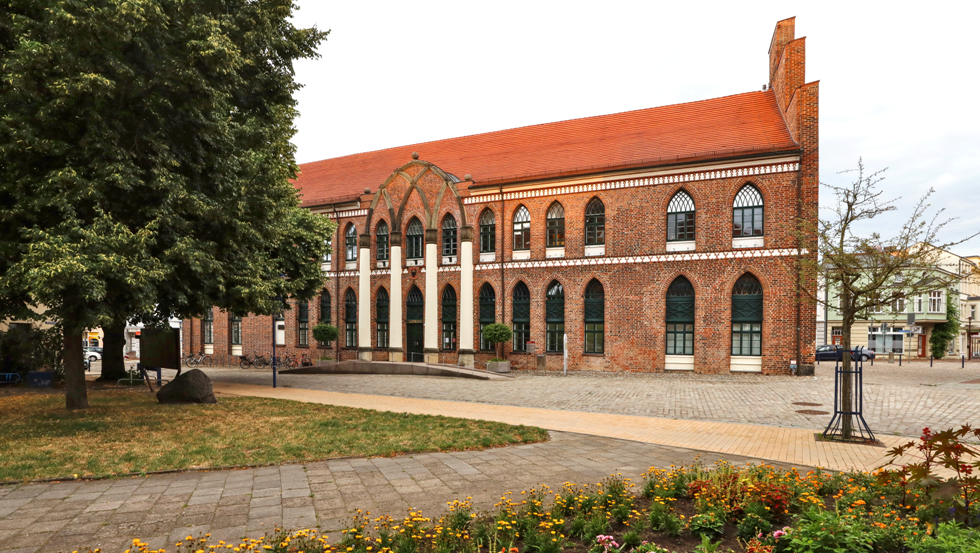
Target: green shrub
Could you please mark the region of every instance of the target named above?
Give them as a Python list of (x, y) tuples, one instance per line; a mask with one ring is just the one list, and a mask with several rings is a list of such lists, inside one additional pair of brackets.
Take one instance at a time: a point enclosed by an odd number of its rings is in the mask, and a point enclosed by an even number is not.
[(635, 548), (641, 544), (640, 532), (639, 529), (633, 529), (624, 533), (621, 538), (621, 550), (627, 548), (631, 549)]
[(872, 550), (871, 536), (866, 525), (859, 519), (842, 517), (833, 512), (811, 508), (800, 517), (788, 537), (787, 551), (795, 553), (834, 553), (843, 552), (854, 553)]
[(653, 531), (664, 531), (666, 520), (671, 514), (671, 509), (666, 504), (656, 501), (651, 503), (649, 511), (649, 520), (650, 526)]
[(313, 327), (312, 332), (314, 338), (321, 343), (332, 342), (336, 340), (339, 335), (339, 331), (337, 327), (326, 323), (320, 323)]
[(663, 522), (662, 531), (667, 535), (671, 537), (679, 537), (684, 527), (682, 520), (676, 515), (670, 512), (665, 518)]
[(956, 523), (944, 523), (939, 524), (932, 536), (924, 536), (909, 542), (910, 553), (980, 553), (980, 531), (963, 527)]
[(744, 540), (748, 540), (755, 538), (761, 534), (765, 534), (769, 532), (771, 525), (767, 520), (753, 513), (747, 513), (737, 526), (737, 536)]
[(719, 537), (724, 534), (724, 516), (718, 512), (713, 510), (707, 510), (693, 516), (690, 520), (689, 525), (691, 533), (698, 537), (706, 537), (712, 539)]
[(513, 336), (510, 326), (500, 323), (495, 323), (486, 326), (483, 330), (483, 335), (487, 342), (494, 344), (496, 351), (497, 345), (511, 340)]
[(583, 537), (586, 542), (594, 542), (597, 536), (604, 534), (609, 531), (609, 521), (604, 514), (598, 514), (590, 519), (585, 526), (583, 533)]

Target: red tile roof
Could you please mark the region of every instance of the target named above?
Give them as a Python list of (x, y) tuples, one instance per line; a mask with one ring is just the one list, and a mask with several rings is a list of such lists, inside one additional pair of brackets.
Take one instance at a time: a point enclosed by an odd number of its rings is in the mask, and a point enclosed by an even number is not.
[(368, 187), (375, 192), (394, 170), (411, 160), (411, 152), (418, 152), (421, 160), (431, 162), (462, 179), (465, 174), (472, 174), (475, 186), (563, 175), (589, 173), (620, 168), (658, 165), (691, 158), (707, 159), (760, 151), (782, 151), (799, 149), (790, 135), (778, 108), (773, 91), (769, 90), (746, 93), (708, 100), (536, 125), (386, 149), (302, 164), (295, 184), (302, 194), (304, 204), (333, 203), (359, 195)]

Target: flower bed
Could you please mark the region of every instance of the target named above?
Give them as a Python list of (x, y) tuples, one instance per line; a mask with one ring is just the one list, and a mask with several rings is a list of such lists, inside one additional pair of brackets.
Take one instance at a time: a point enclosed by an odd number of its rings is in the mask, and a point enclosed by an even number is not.
[[(227, 550), (246, 551), (361, 553), (553, 553), (568, 551), (596, 553), (733, 552), (761, 553), (888, 552), (932, 553), (949, 552), (980, 553), (980, 510), (977, 503), (978, 481), (973, 472), (980, 467), (977, 452), (960, 439), (980, 436), (980, 431), (965, 428), (932, 434), (927, 428), (919, 442), (889, 452), (896, 459), (914, 448), (923, 461), (891, 470), (862, 473), (784, 470), (765, 465), (737, 467), (721, 461), (710, 467), (699, 466), (649, 470), (639, 484), (616, 476), (594, 485), (566, 484), (558, 490), (542, 487), (507, 495), (489, 513), (476, 513), (469, 502), (453, 502), (444, 516), (433, 520), (416, 511), (401, 519), (358, 514), (350, 527), (332, 540), (309, 529), (293, 533), (279, 530), (260, 539), (231, 544), (211, 543), (209, 535), (176, 544), (176, 552)], [(133, 551), (149, 552), (145, 544), (135, 541)], [(954, 475), (942, 479), (934, 473), (941, 468)]]

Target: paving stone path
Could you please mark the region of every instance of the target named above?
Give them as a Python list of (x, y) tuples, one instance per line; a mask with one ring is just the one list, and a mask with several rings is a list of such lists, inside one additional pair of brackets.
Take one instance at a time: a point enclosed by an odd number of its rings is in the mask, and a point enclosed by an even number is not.
[[(801, 410), (833, 412), (833, 364), (819, 364), (815, 377), (803, 378), (789, 376), (664, 374), (591, 374), (521, 373), (511, 381), (487, 381), (431, 377), (391, 375), (279, 375), (281, 386), (318, 390), (550, 409), (722, 422), (823, 430), (831, 415), (803, 414)], [(947, 428), (980, 420), (980, 384), (963, 384), (980, 377), (980, 363), (973, 361), (962, 370), (957, 363), (941, 362), (930, 368), (928, 362), (865, 365), (865, 418), (876, 433), (904, 436), (919, 436), (923, 427)], [(271, 370), (208, 369), (208, 374), (216, 381), (271, 385)], [(793, 403), (820, 404), (800, 406)]]
[(165, 474), (123, 479), (0, 486), (0, 553), (68, 552), (98, 547), (108, 553), (123, 552), (134, 536), (156, 548), (170, 546), (187, 536), (210, 532), (215, 539), (234, 540), (243, 536), (258, 537), (277, 525), (294, 530), (319, 526), (333, 538), (356, 509), (400, 517), (410, 508), (421, 509), (429, 517), (443, 514), (447, 501), (472, 497), (477, 508), (490, 509), (506, 491), (516, 492), (543, 484), (557, 490), (564, 482), (595, 483), (615, 472), (636, 480), (652, 466), (665, 467), (692, 463), (698, 455), (708, 464), (722, 457), (735, 464), (758, 460), (738, 456), (709, 454), (692, 450), (553, 431), (549, 442), (481, 451), (411, 455), (391, 458), (347, 459), (249, 469)]

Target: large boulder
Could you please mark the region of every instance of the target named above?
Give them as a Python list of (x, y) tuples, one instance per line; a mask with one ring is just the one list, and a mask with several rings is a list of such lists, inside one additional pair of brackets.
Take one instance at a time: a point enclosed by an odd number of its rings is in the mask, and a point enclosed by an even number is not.
[(161, 388), (156, 395), (159, 403), (206, 403), (213, 404), (217, 403), (210, 380), (204, 372), (198, 369), (193, 369), (186, 372), (182, 372), (178, 377)]

